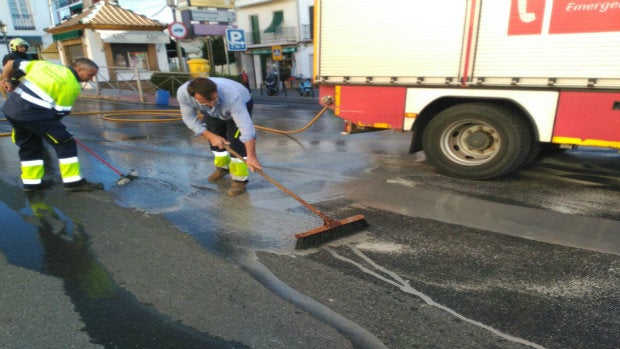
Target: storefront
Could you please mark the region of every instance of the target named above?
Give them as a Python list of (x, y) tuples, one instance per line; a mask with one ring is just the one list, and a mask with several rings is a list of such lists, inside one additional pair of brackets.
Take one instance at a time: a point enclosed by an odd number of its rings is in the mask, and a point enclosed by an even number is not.
[(107, 2), (100, 2), (78, 15), (52, 28), (45, 30), (51, 34), (59, 49), (60, 57), (63, 64), (69, 64), (74, 60), (81, 57), (86, 57), (92, 59), (101, 67), (100, 72), (104, 78), (116, 78), (118, 72), (122, 69), (157, 71), (169, 71), (166, 46), (170, 41), (169, 37), (163, 30), (167, 27), (158, 22)]
[(162, 32), (127, 31), (109, 30), (96, 30), (100, 37), (105, 51), (110, 53), (109, 61), (111, 66), (122, 68), (134, 68), (148, 70), (158, 70), (159, 67), (157, 55), (157, 49), (165, 51), (165, 45), (169, 43), (169, 36)]
[(281, 60), (274, 60), (272, 56), (272, 51), (270, 47), (268, 48), (253, 49), (246, 52), (252, 55), (253, 60), (254, 70), (256, 74), (255, 78), (258, 86), (273, 70), (277, 71), (280, 80), (286, 83), (293, 74), (294, 68), (294, 55), (297, 49), (295, 45), (294, 46), (282, 47), (281, 56)]

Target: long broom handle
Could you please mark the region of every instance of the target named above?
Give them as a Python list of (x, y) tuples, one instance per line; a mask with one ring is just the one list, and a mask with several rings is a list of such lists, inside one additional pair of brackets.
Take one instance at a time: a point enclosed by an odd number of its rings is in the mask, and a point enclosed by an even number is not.
[(113, 171), (120, 176), (123, 176), (122, 172), (117, 169), (107, 162), (97, 154), (84, 145), (83, 143), (78, 140), (74, 138), (74, 141), (85, 150), (88, 152), (101, 162), (108, 167)]
[[(269, 182), (274, 185), (287, 194), (298, 201), (304, 206), (322, 218), (326, 224), (335, 220), (330, 218), (325, 214), (307, 202), (271, 177), (261, 170), (257, 169), (254, 171), (258, 173)], [(245, 163), (247, 163), (245, 159), (228, 145), (224, 144), (225, 149), (234, 156)]]

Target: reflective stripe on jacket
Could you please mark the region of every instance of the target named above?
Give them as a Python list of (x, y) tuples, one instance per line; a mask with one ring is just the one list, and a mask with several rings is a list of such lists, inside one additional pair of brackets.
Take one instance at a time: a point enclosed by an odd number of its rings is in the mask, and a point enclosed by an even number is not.
[(28, 94), (26, 95), (21, 94), (23, 98), (41, 106), (51, 109), (60, 114), (68, 114), (81, 91), (81, 86), (73, 70), (67, 67), (43, 61), (21, 61), (19, 65), (19, 69), (27, 73), (22, 83), (31, 93), (23, 92)]

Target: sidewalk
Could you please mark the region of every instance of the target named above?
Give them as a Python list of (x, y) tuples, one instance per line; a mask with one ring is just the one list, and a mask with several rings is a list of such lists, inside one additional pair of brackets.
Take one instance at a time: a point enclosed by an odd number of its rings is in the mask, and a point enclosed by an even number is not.
[[(140, 100), (140, 95), (137, 91), (127, 90), (100, 89), (98, 95), (95, 90), (88, 90), (84, 89), (80, 95), (80, 98), (114, 101), (139, 103), (163, 106), (175, 107), (179, 107), (179, 102), (174, 96), (170, 96), (167, 104), (157, 104), (157, 96), (153, 93), (143, 93), (144, 100)], [(299, 102), (302, 101), (313, 103), (318, 103), (318, 91), (316, 91), (314, 97), (306, 97), (300, 96), (296, 89), (287, 90), (287, 95), (285, 96), (282, 91), (279, 95), (273, 96), (267, 96), (264, 92), (261, 96), (261, 89), (252, 89), (251, 93), (255, 101), (260, 98), (271, 99), (279, 99)]]

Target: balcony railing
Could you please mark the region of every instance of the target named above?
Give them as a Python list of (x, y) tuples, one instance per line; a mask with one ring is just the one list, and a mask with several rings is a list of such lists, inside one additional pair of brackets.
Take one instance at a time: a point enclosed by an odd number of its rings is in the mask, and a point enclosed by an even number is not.
[(57, 0), (57, 8), (61, 8), (78, 2), (82, 2), (84, 0)]
[(36, 29), (35, 25), (34, 24), (33, 17), (29, 15), (12, 15), (12, 20), (13, 26), (15, 30), (32, 30)]
[(264, 31), (254, 32), (249, 32), (247, 36), (248, 42), (249, 45), (266, 44), (278, 43), (283, 42), (297, 42), (297, 27), (286, 27), (282, 26), (277, 28), (275, 32), (265, 33)]

